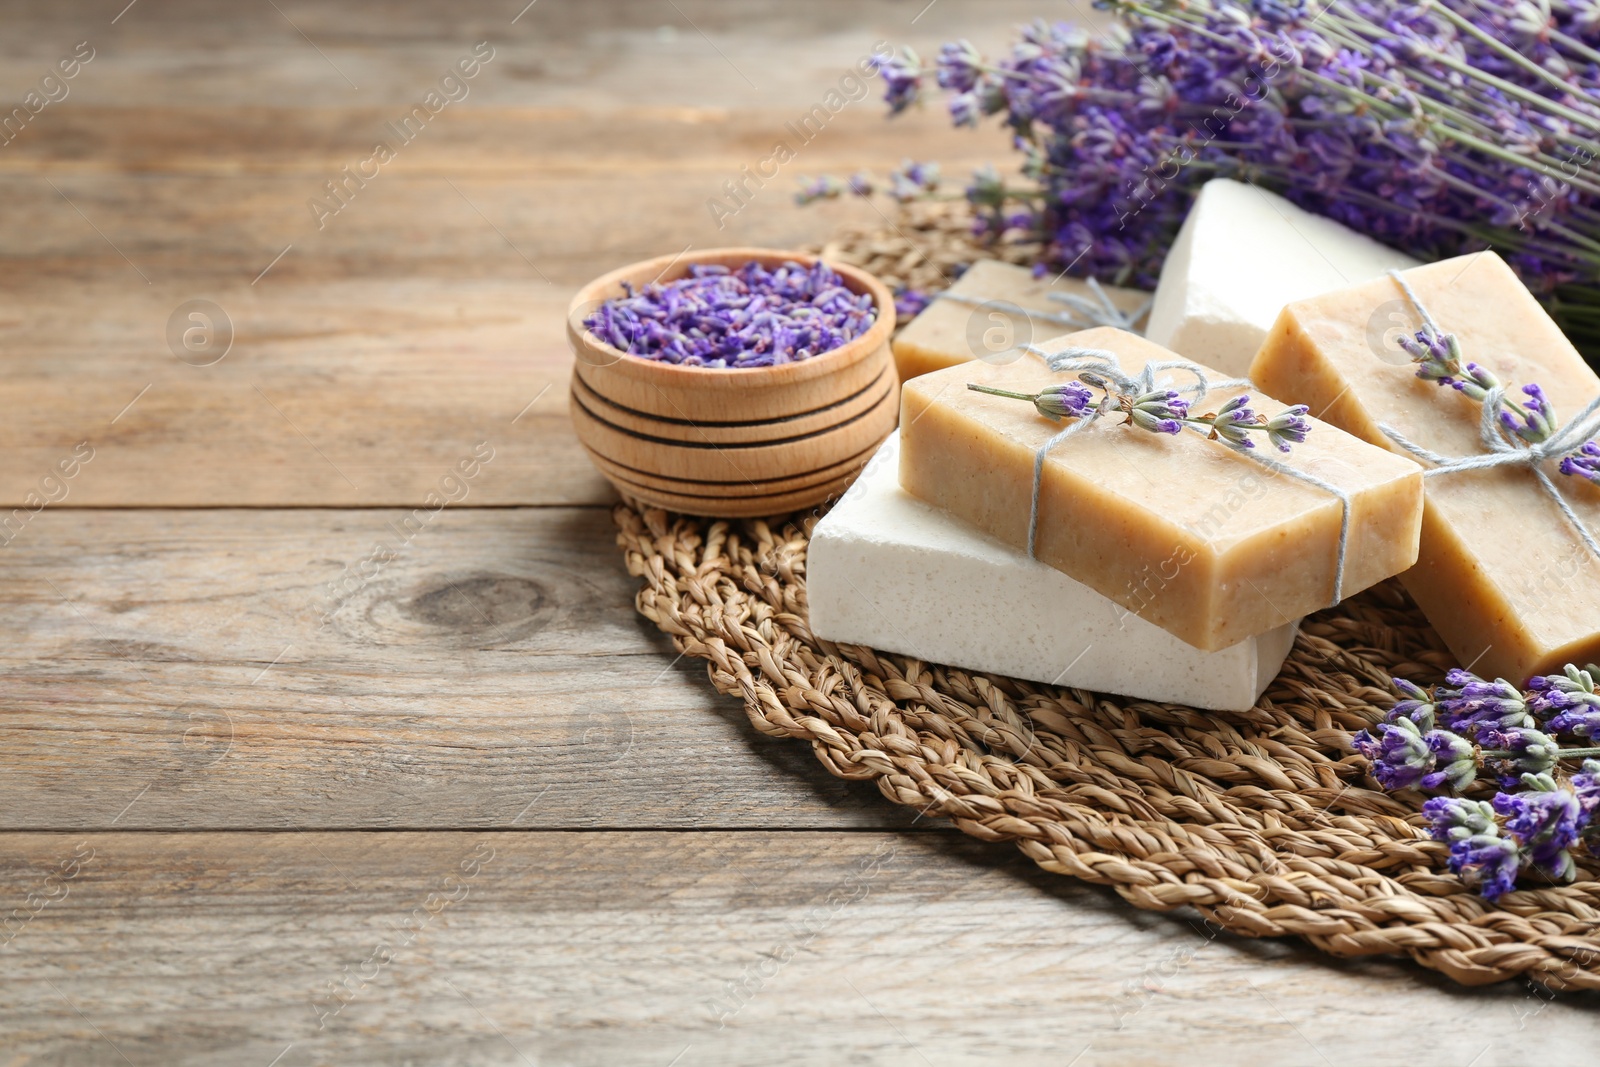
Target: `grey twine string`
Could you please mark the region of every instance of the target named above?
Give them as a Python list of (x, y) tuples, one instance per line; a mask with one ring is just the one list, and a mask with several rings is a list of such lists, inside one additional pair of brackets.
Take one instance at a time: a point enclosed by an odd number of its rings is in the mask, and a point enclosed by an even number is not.
[[(1093, 299), (1077, 293), (1063, 292), (1050, 292), (1048, 299), (1067, 305), (1068, 311), (1060, 313), (1017, 307), (1017, 311), (1033, 319), (1040, 320), (1076, 330), (1107, 326), (1135, 332), (1134, 325), (1152, 306), (1153, 296), (1126, 313), (1114, 303), (1095, 278), (1087, 278), (1087, 284), (1093, 295)], [(994, 299), (981, 299), (945, 290), (935, 298), (975, 307), (982, 307), (1005, 302)]]
[[(1108, 350), (1074, 346), (1052, 353), (1026, 343), (1022, 350), (1038, 355), (1053, 372), (1092, 371), (1112, 383), (1120, 392), (1136, 395), (1166, 387), (1197, 399), (1213, 389), (1257, 389), (1248, 378), (1209, 379), (1204, 368), (1185, 360), (1160, 360), (1147, 362), (1137, 378), (1125, 374), (1115, 353)], [(1352, 503), (1350, 492), (1317, 476), (1251, 450), (1233, 450), (1274, 473), (1285, 475), (1330, 493), (1341, 501), (1342, 511), (1331, 607), (1342, 601)], [(1101, 417), (1103, 413), (1098, 406), (1083, 417), (1073, 420), (1039, 447), (1035, 455), (1028, 530), (1028, 556), (1035, 558), (1043, 469), (1048, 452)], [(1189, 373), (1196, 380), (1190, 385), (1157, 384), (1156, 373), (1170, 370)], [(1184, 428), (1206, 437), (1206, 432), (1185, 422)]]
[[(1553, 501), (1592, 553), (1600, 558), (1600, 544), (1559, 491), (1541, 464), (1580, 447), (1582, 443), (1600, 433), (1600, 396), (1596, 396), (1584, 409), (1542, 442), (1528, 442), (1505, 432), (1499, 420), (1508, 386), (1501, 385), (1488, 391), (1483, 401), (1479, 425), (1479, 438), (1485, 452), (1453, 458), (1438, 454), (1411, 441), (1386, 423), (1378, 427), (1389, 439), (1412, 455), (1434, 465), (1423, 472), (1425, 478), (1468, 470), (1502, 467), (1519, 467), (1531, 471), (1546, 496)], [(1403, 276), (1395, 269), (1389, 273), (1435, 337), (1443, 335), (1432, 315)]]

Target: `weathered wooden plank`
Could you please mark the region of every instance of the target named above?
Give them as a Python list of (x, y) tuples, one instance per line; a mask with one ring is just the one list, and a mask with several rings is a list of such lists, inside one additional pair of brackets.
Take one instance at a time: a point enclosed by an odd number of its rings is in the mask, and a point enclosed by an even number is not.
[[(472, 486), (471, 504), (601, 504), (615, 499), (572, 436), (566, 410), (570, 359), (561, 334), (567, 296), (540, 282), (413, 281), (332, 282), (281, 287), (269, 297), (245, 286), (226, 291), (93, 285), (30, 300), (29, 293), (9, 293), (10, 372), (0, 382), (0, 404), (9, 414), (0, 425), (0, 523), (14, 508), (48, 499), (66, 506), (123, 505), (182, 506), (296, 504), (419, 505), (442, 476), (483, 441), (496, 455)], [(233, 348), (217, 363), (200, 367), (176, 358), (164, 334), (174, 311), (196, 296), (212, 300), (231, 321)], [(56, 483), (49, 478), (82, 441), (93, 454), (73, 478)], [(96, 307), (91, 318), (75, 302)]]
[[(614, 0), (601, 4), (529, 4), (524, 0), (462, 0), (443, 8), (402, 0), (377, 0), (352, 7), (305, 0), (276, 0), (276, 4), (219, 6), (212, 0), (142, 0), (112, 25), (122, 6), (91, 0), (63, 0), (45, 6), (10, 0), (0, 5), (8, 32), (0, 47), (0, 90), (16, 98), (79, 40), (88, 39), (99, 52), (72, 87), (71, 100), (139, 107), (197, 103), (259, 105), (268, 91), (276, 103), (311, 108), (420, 97), (474, 41), (492, 41), (497, 56), (475, 82), (466, 104), (574, 104), (626, 108), (667, 100), (740, 107), (815, 99), (818, 85), (879, 39), (914, 45), (925, 56), (935, 55), (940, 42), (965, 35), (988, 49), (1010, 40), (1012, 27), (1040, 16), (1040, 7), (1029, 0), (940, 0), (936, 5), (822, 0), (799, 5), (772, 0), (674, 0)], [(1059, 16), (1100, 23), (1106, 16), (1082, 4)]]
[(779, 1065), (832, 1063), (1081, 1065), (1475, 1064), (1580, 1063), (1593, 1042), (1593, 997), (1545, 995), (1520, 986), (1464, 991), (1408, 965), (1377, 960), (1335, 963), (1296, 945), (1213, 938), (1198, 919), (1137, 913), (1109, 893), (1036, 872), (1012, 850), (943, 834), (739, 833), (130, 834), (0, 835), (0, 899), (14, 910), (0, 978), (0, 1031), (14, 1062), (246, 1065), (370, 1064)]
[(395, 175), (535, 178), (551, 174), (609, 174), (647, 161), (653, 174), (702, 173), (737, 179), (741, 163), (754, 168), (782, 141), (795, 158), (774, 160), (761, 183), (777, 190), (774, 199), (787, 198), (801, 173), (846, 172), (864, 161), (892, 165), (907, 156), (951, 161), (953, 178), (965, 177), (960, 167), (990, 158), (1002, 163), (1010, 150), (1000, 126), (976, 132), (954, 129), (936, 106), (886, 121), (878, 83), (854, 90), (837, 111), (810, 111), (851, 69), (844, 62), (832, 81), (819, 80), (816, 101), (740, 108), (663, 103), (661, 99), (601, 116), (586, 107), (530, 105), (448, 107), (422, 125), (399, 132), (395, 126), (410, 113), (406, 99), (391, 104), (308, 108), (255, 105), (219, 106), (202, 103), (141, 108), (139, 123), (130, 123), (127, 107), (79, 104), (48, 112), (0, 152), (0, 173), (22, 175), (166, 174), (229, 178), (252, 175), (306, 174), (309, 196), (348, 165), (354, 173), (380, 141), (390, 146), (395, 157), (365, 168), (367, 178), (381, 185)]
[[(669, 641), (632, 613), (636, 584), (623, 570), (605, 509), (476, 509), (451, 505), (440, 511), (44, 511), (1, 550), (0, 603), (6, 604), (6, 640), (0, 644), (0, 749), (6, 753), (0, 825), (9, 828), (119, 827), (906, 826), (914, 814), (885, 802), (870, 785), (849, 785), (826, 774), (804, 746), (767, 740), (750, 727), (738, 702), (714, 696), (698, 664), (677, 660)], [(444, 495), (459, 482), (468, 505), (500, 459), (492, 459), (471, 479), (445, 480)]]

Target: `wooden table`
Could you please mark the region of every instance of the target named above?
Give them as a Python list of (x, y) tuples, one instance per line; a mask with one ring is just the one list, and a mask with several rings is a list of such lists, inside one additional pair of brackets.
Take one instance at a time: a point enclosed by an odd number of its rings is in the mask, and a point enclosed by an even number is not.
[[(794, 245), (876, 217), (860, 202), (794, 207), (795, 177), (937, 157), (955, 174), (1008, 153), (1000, 130), (951, 131), (936, 108), (886, 124), (875, 96), (849, 104), (720, 230), (705, 203), (770, 149), (879, 39), (935, 47), (962, 34), (990, 47), (1048, 4), (566, 2), (361, 3), (77, 0), (5, 5), (0, 103), (12, 108), (64, 57), (93, 54), (0, 148), (1, 499), (12, 515), (0, 554), (0, 826), (0, 1064), (30, 1064), (730, 1064), (1558, 1063), (1593, 1057), (1593, 1000), (1513, 986), (1469, 992), (1401, 962), (1333, 962), (1298, 945), (1216, 937), (1194, 916), (1138, 913), (1110, 893), (1038, 872), (1005, 845), (982, 845), (825, 774), (803, 746), (767, 740), (630, 608), (634, 587), (612, 542), (608, 492), (567, 426), (563, 307), (575, 286), (615, 264), (693, 245)], [(480, 41), (494, 54), (406, 144), (390, 130)]]

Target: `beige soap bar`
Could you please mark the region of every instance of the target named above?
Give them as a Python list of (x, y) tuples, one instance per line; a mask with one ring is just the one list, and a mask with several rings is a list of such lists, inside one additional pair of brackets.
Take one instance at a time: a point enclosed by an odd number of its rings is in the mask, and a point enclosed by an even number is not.
[[(1036, 557), (1197, 648), (1220, 650), (1328, 605), (1333, 593), (1342, 504), (1331, 493), (1275, 472), (1197, 433), (1155, 434), (1136, 429), (1111, 415), (1052, 449), (1042, 479)], [(976, 362), (924, 375), (903, 386), (901, 481), (907, 491), (979, 527), (1005, 543), (1025, 548), (1035, 453), (1060, 427), (1025, 402), (970, 391), (969, 381), (1025, 393), (1068, 380), (1029, 353), (1015, 363), (999, 366)], [(1315, 420), (1307, 441), (1288, 455), (1271, 455), (1349, 491), (1353, 502), (1344, 591), (1346, 596), (1406, 569), (1415, 562), (1422, 507), (1421, 467)], [(1148, 361), (1176, 358), (1167, 350), (1124, 331), (1100, 328), (1046, 341), (1049, 352), (1075, 345), (1112, 350), (1128, 374), (1137, 374)], [(1196, 413), (1214, 410), (1241, 390), (1216, 390), (1195, 402)], [(1257, 409), (1273, 414), (1282, 407), (1257, 397)]]
[[(937, 298), (900, 331), (892, 344), (901, 382), (931, 371), (976, 359), (1009, 361), (1018, 357), (1017, 346), (1056, 336), (1072, 328), (1067, 324), (1039, 317), (1041, 313), (1059, 316), (1071, 310), (1068, 304), (1050, 298), (1053, 293), (1073, 294), (1096, 301), (1086, 281), (1075, 278), (1037, 278), (1026, 268), (991, 259), (976, 261), (946, 293)], [(1150, 293), (1104, 285), (1104, 293), (1119, 310), (1131, 314), (1149, 301)]]
[[(1418, 565), (1404, 575), (1404, 584), (1461, 663), (1479, 674), (1516, 680), (1600, 659), (1600, 564), (1527, 470), (1465, 471), (1429, 478)], [(1407, 356), (1383, 336), (1383, 328), (1399, 322), (1414, 330), (1421, 322), (1392, 278), (1383, 279), (1286, 306), (1255, 360), (1251, 376), (1271, 394), (1325, 411), (1323, 417), (1369, 441), (1396, 449), (1378, 429), (1383, 422), (1423, 447), (1450, 458), (1479, 453), (1479, 405), (1452, 389), (1417, 379)], [(1459, 338), (1464, 358), (1486, 367), (1521, 398), (1521, 386), (1537, 382), (1552, 402), (1559, 421), (1574, 415), (1600, 391), (1600, 381), (1506, 264), (1490, 251), (1408, 270), (1403, 274), (1441, 327)], [(1600, 537), (1600, 487), (1550, 471), (1551, 478), (1591, 531)]]

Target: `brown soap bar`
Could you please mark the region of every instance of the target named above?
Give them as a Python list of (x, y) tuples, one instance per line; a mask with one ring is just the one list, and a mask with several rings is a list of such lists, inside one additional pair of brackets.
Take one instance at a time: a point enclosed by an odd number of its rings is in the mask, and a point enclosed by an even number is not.
[[(1029, 269), (995, 260), (977, 260), (946, 293), (934, 300), (896, 335), (892, 345), (901, 381), (975, 359), (1009, 362), (1021, 356), (1016, 346), (1059, 335), (1071, 327), (1041, 317), (1041, 313), (1060, 316), (1072, 310), (1068, 305), (1050, 296), (1065, 293), (1096, 300), (1086, 281), (1076, 278), (1035, 277)], [(1106, 285), (1102, 288), (1114, 306), (1130, 314), (1149, 301), (1150, 293)]]
[[(1600, 564), (1528, 470), (1502, 469), (1445, 473), (1428, 479), (1418, 565), (1403, 576), (1404, 584), (1458, 659), (1476, 672), (1517, 681), (1600, 658)], [(1386, 278), (1286, 306), (1256, 357), (1251, 376), (1269, 394), (1325, 412), (1322, 417), (1375, 444), (1399, 451), (1378, 428), (1385, 423), (1418, 445), (1452, 458), (1480, 453), (1479, 404), (1451, 388), (1421, 380), (1385, 329), (1415, 330), (1421, 321), (1394, 279)], [(1490, 251), (1407, 270), (1403, 275), (1442, 329), (1457, 335), (1465, 361), (1479, 363), (1512, 388), (1511, 397), (1521, 400), (1523, 384), (1540, 384), (1561, 421), (1577, 412), (1600, 392), (1600, 381), (1509, 267)], [(1600, 537), (1600, 487), (1550, 470), (1551, 478), (1590, 530)]]
[[(1155, 434), (1129, 426), (1113, 414), (1054, 447), (1044, 464), (1036, 550), (1037, 558), (1199, 649), (1219, 650), (1327, 606), (1333, 597), (1342, 504), (1330, 492), (1274, 472), (1199, 433)], [(1051, 372), (1036, 355), (1004, 365), (974, 362), (925, 375), (903, 385), (901, 480), (904, 489), (1025, 550), (1036, 451), (1065, 425), (1042, 417), (1030, 403), (971, 391), (969, 381), (1029, 394), (1072, 378)], [(1270, 455), (1346, 490), (1353, 497), (1344, 592), (1348, 596), (1413, 565), (1423, 501), (1421, 467), (1315, 420), (1307, 441), (1286, 456), (1271, 449)], [(1098, 328), (1048, 340), (1047, 351), (1080, 346), (1114, 351), (1125, 373), (1136, 375), (1148, 361), (1178, 358), (1167, 350), (1122, 330)], [(1211, 412), (1242, 390), (1221, 388), (1195, 400), (1192, 412)], [(1272, 415), (1283, 407), (1257, 396), (1256, 409)], [(1191, 385), (1193, 377), (1172, 372), (1171, 384)]]

